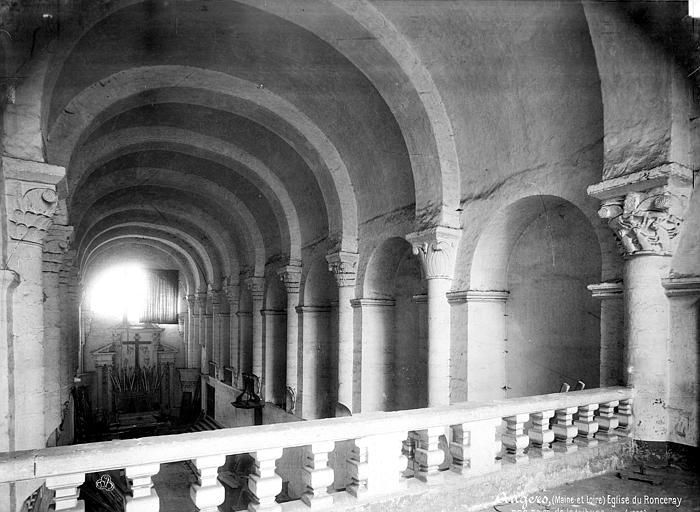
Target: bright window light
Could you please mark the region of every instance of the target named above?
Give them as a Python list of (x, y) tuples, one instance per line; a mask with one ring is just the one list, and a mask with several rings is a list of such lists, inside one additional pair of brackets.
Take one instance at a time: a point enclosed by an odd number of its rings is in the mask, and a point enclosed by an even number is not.
[(147, 289), (147, 280), (145, 271), (136, 265), (125, 265), (109, 268), (98, 275), (90, 285), (90, 304), (92, 310), (96, 315), (123, 318), (125, 314), (129, 323), (138, 323), (145, 304)]

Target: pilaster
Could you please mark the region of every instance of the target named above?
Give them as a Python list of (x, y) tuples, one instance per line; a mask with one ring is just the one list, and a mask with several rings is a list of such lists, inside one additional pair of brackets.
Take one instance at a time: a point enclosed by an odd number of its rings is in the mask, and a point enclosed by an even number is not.
[[(264, 286), (264, 277), (253, 276), (246, 279), (245, 282), (247, 288), (250, 292), (252, 297), (252, 327), (253, 341), (252, 346), (253, 350), (252, 373), (257, 376), (262, 380), (263, 372), (263, 327), (261, 311), (263, 308)], [(262, 381), (261, 387), (265, 385)]]

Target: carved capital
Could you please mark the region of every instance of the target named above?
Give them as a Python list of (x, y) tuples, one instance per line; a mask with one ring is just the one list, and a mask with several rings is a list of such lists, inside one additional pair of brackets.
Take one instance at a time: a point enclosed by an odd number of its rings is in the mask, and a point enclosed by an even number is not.
[(300, 288), (301, 276), (302, 271), (301, 266), (291, 265), (287, 265), (277, 270), (277, 273), (285, 287), (287, 293), (299, 293)]
[(185, 297), (188, 305), (188, 309), (193, 312), (194, 311), (195, 301), (195, 296), (194, 294), (190, 294)]
[(53, 186), (41, 184), (31, 184), (20, 182), (18, 187), (14, 187), (16, 192), (21, 194), (6, 194), (5, 198), (7, 206), (8, 225), (10, 238), (17, 241), (41, 244), (52, 222), (52, 218), (58, 207), (58, 197)]
[(264, 292), (264, 277), (257, 277), (253, 276), (255, 277), (250, 277), (245, 280), (246, 287), (250, 292), (254, 300), (262, 300)]
[(413, 246), (413, 254), (418, 256), (421, 262), (425, 277), (429, 279), (451, 279), (453, 276), (457, 247), (462, 234), (461, 230), (444, 227), (435, 227), (427, 230), (406, 235), (406, 239)]
[(674, 162), (648, 171), (642, 171), (621, 177), (615, 178), (588, 187), (588, 194), (602, 201), (598, 213), (599, 217), (605, 220), (616, 235), (622, 252), (627, 255), (644, 254), (671, 255), (675, 249), (677, 237), (692, 188), (692, 171)]
[(671, 255), (675, 247), (675, 239), (679, 231), (683, 219), (674, 212), (680, 213), (682, 209), (681, 198), (660, 186), (647, 192), (631, 192), (623, 197), (606, 200), (598, 211), (599, 217), (606, 220), (609, 226), (615, 234), (623, 253), (628, 255), (652, 253), (663, 255)]
[(335, 253), (327, 255), (326, 258), (328, 265), (328, 270), (334, 274), (339, 287), (354, 286), (355, 284), (357, 269), (357, 265), (359, 258), (359, 254), (341, 251), (340, 251)]

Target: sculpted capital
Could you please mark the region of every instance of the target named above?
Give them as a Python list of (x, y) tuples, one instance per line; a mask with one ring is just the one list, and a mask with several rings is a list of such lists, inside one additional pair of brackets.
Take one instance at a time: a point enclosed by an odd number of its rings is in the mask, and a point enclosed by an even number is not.
[(287, 293), (299, 293), (300, 288), (301, 276), (302, 271), (301, 266), (293, 265), (287, 265), (277, 270), (277, 274), (284, 285)]
[(52, 222), (52, 218), (58, 207), (58, 197), (53, 187), (45, 185), (26, 190), (21, 197), (10, 195), (5, 196), (7, 201), (10, 238), (17, 241), (41, 244)]
[(421, 262), (426, 279), (451, 279), (453, 276), (457, 247), (462, 234), (460, 229), (441, 227), (435, 227), (427, 230), (406, 235), (406, 239), (412, 246), (414, 255), (418, 256)]
[(354, 286), (355, 284), (357, 269), (357, 265), (359, 258), (359, 254), (342, 251), (340, 251), (326, 256), (329, 271), (333, 273), (339, 287)]

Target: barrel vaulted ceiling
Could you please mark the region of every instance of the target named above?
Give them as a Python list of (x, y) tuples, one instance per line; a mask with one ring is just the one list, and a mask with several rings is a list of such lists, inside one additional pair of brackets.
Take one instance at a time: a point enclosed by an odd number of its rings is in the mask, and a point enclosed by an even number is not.
[[(184, 269), (190, 294), (230, 278), (237, 282), (239, 272), (263, 276), (266, 265), (295, 263), (313, 249), (355, 251), (362, 224), (387, 212), (411, 209), (428, 218), (439, 218), (449, 193), (443, 195), (438, 143), (431, 123), (440, 113), (431, 112), (429, 93), (419, 101), (411, 83), (421, 81), (420, 66), (415, 77), (405, 76), (407, 56), (400, 40), (385, 30), (382, 37), (373, 34), (369, 3), (356, 12), (333, 2), (303, 2), (285, 10), (281, 2), (265, 3), (266, 11), (243, 2), (211, 0), (199, 2), (183, 1), (113, 2), (91, 7), (80, 23), (66, 29), (47, 67), (41, 115), (47, 159), (68, 169), (62, 193), (75, 231), (75, 244), (83, 267), (109, 256), (111, 247), (160, 252), (168, 267)], [(413, 187), (417, 179), (426, 186)]]

